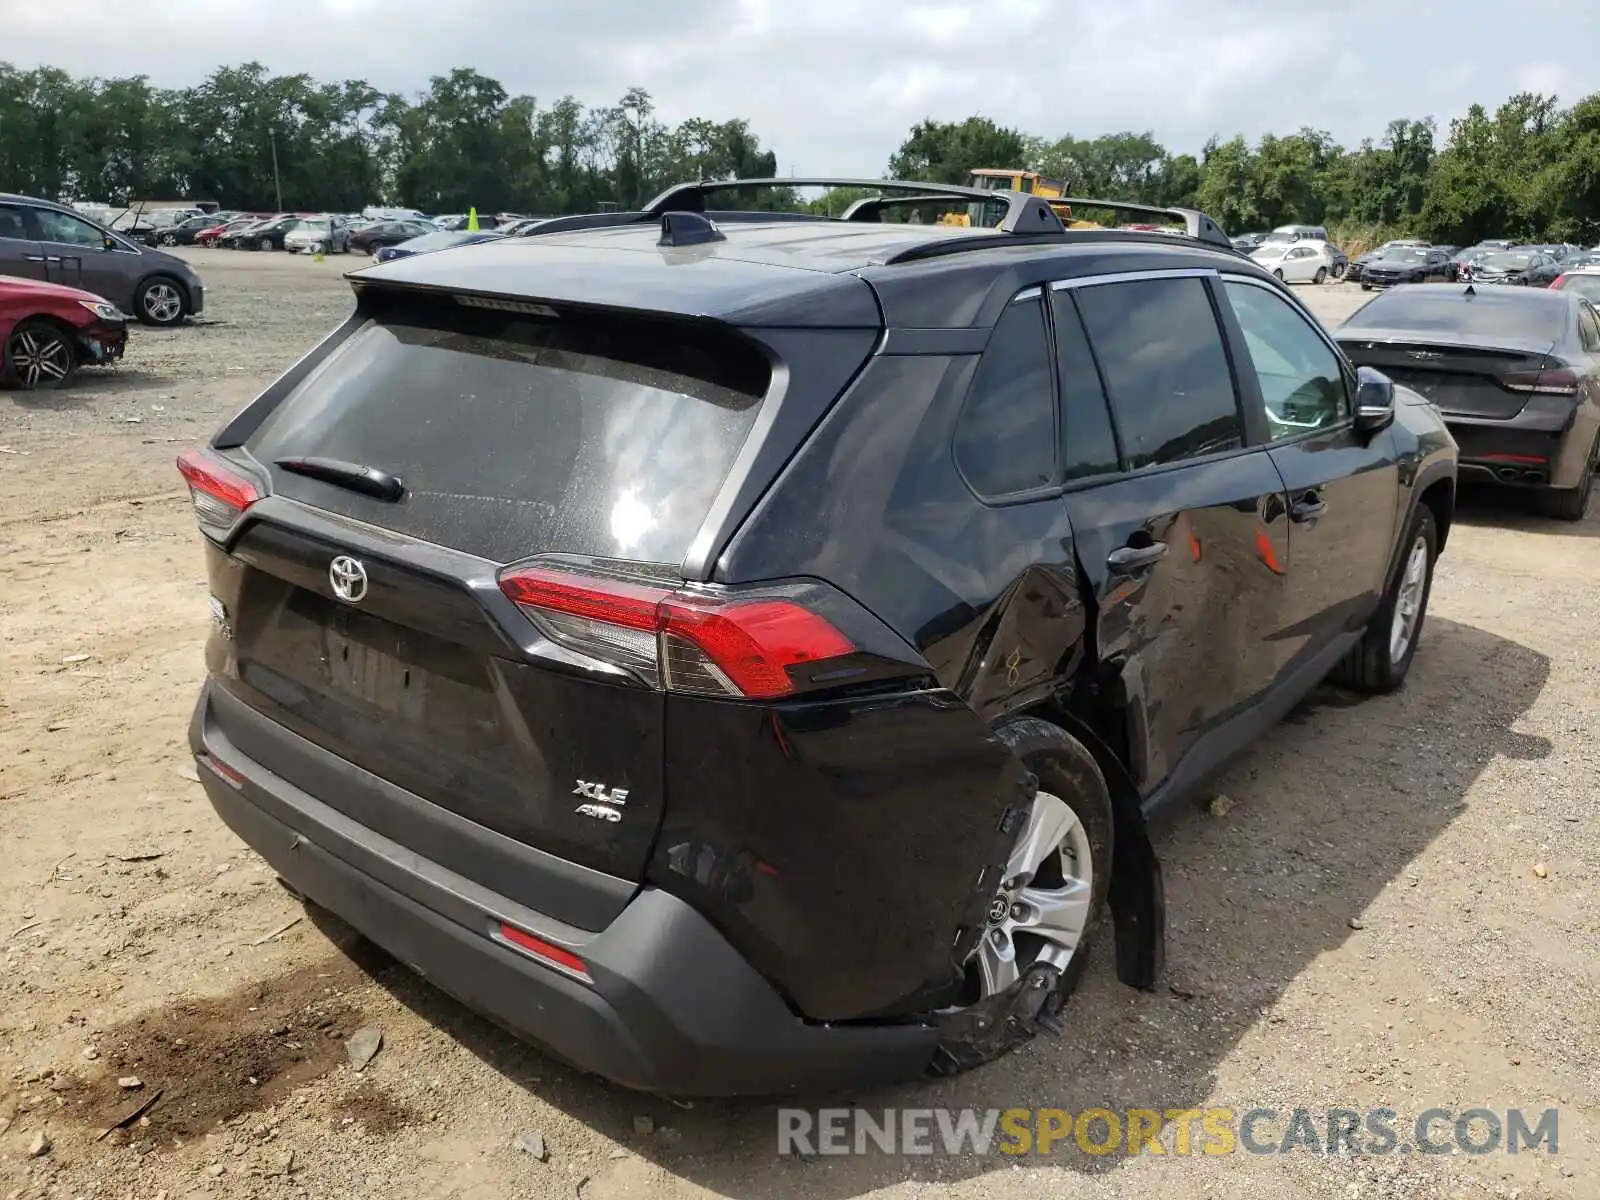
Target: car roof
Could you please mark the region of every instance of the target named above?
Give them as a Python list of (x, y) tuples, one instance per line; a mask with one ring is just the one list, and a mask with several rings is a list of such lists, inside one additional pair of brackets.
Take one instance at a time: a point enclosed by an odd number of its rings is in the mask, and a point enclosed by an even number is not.
[[(892, 257), (896, 252), (940, 238), (999, 238), (1005, 235), (963, 227), (920, 224), (847, 223), (822, 219), (797, 221), (745, 222), (721, 226), (728, 240), (693, 247), (697, 257), (710, 257), (791, 269), (839, 273), (859, 270)], [(661, 253), (659, 225), (652, 223), (549, 234), (514, 240), (525, 246), (556, 245), (591, 248), (603, 252)]]
[(0, 193), (0, 203), (19, 203), (48, 208), (78, 216), (87, 216), (66, 205), (36, 197), (19, 194), (5, 193)]
[[(842, 306), (838, 324), (902, 324), (889, 300), (939, 279), (944, 305), (915, 304), (929, 310), (919, 320), (931, 327), (970, 324), (970, 297), (1000, 275), (1024, 271), (1061, 278), (1120, 269), (1219, 267), (1266, 275), (1243, 255), (1180, 235), (1108, 230), (1080, 231), (1043, 239), (954, 226), (780, 220), (725, 222), (725, 239), (685, 247), (662, 247), (657, 223), (514, 235), (351, 271), (352, 284), (409, 286), (621, 308), (639, 308), (753, 324), (831, 324), (836, 317), (822, 308), (809, 315), (803, 309), (828, 297)], [(870, 281), (885, 305), (883, 313), (857, 277)], [(931, 248), (936, 252), (897, 262), (896, 254)]]
[[(1020, 287), (1054, 278), (1158, 267), (1219, 267), (1266, 274), (1234, 250), (1210, 217), (1188, 210), (1065, 198), (1062, 203), (1153, 213), (1184, 222), (1188, 233), (1066, 228), (1047, 202), (1035, 196), (913, 181), (763, 179), (690, 183), (668, 189), (640, 211), (558, 218), (520, 235), (358, 269), (348, 274), (357, 291), (419, 288), (511, 300), (714, 319), (753, 326), (970, 327), (994, 316), (985, 309), (1007, 276)], [(853, 203), (843, 216), (711, 208), (706, 198), (719, 191), (766, 186), (851, 187), (878, 193)], [(1007, 207), (996, 228), (881, 219), (895, 207), (954, 200), (1000, 201)]]

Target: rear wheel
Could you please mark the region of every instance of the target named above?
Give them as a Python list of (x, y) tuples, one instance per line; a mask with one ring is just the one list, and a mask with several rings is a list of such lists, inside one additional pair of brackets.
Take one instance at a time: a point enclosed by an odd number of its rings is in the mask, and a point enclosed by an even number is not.
[(1285, 279), (1281, 269), (1275, 269), (1273, 273), (1276, 279), (1277, 279), (1281, 282)]
[(177, 282), (166, 276), (156, 276), (142, 283), (135, 297), (136, 316), (144, 323), (164, 327), (177, 325), (183, 318), (186, 308), (183, 290)]
[(1328, 274), (1326, 268), (1319, 267), (1315, 274), (1313, 282), (1318, 285), (1325, 284)]
[(1409, 527), (1399, 569), (1380, 606), (1370, 620), (1361, 639), (1331, 675), (1332, 681), (1357, 690), (1373, 693), (1388, 693), (1397, 690), (1404, 682), (1420, 641), (1437, 551), (1437, 526), (1430, 508), (1420, 503)]
[(989, 903), (986, 926), (967, 963), (959, 1003), (936, 1014), (943, 1034), (931, 1068), (934, 1074), (953, 1075), (1003, 1056), (1054, 1025), (1056, 1012), (1080, 980), (1110, 882), (1112, 817), (1109, 789), (1091, 753), (1065, 731), (1040, 719), (1025, 718), (1003, 725), (998, 734), (1039, 781), (1038, 789), (1006, 862), (999, 890)]
[(1587, 515), (1591, 502), (1596, 468), (1597, 450), (1592, 447), (1582, 480), (1577, 487), (1549, 490), (1541, 495), (1541, 506), (1546, 514), (1555, 518), (1568, 521), (1580, 521)]
[(76, 372), (77, 358), (71, 339), (63, 330), (47, 321), (30, 319), (18, 323), (7, 340), (4, 362), (4, 381), (9, 385), (25, 390), (41, 390), (59, 387), (68, 382)]
[(274, 247), (274, 243), (270, 237), (263, 237), (258, 240), (257, 247), (260, 251), (271, 251)]

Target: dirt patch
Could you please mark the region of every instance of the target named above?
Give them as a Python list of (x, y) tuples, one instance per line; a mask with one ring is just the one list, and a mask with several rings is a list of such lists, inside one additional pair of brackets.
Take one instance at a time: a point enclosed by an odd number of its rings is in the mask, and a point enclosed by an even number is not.
[[(335, 959), (302, 967), (278, 978), (256, 981), (220, 998), (182, 999), (106, 1031), (96, 1046), (97, 1058), (89, 1071), (50, 1080), (51, 1089), (66, 1102), (59, 1115), (98, 1132), (117, 1123), (160, 1088), (161, 1097), (136, 1123), (135, 1134), (164, 1149), (195, 1138), (243, 1114), (269, 1107), (299, 1086), (327, 1074), (345, 1061), (344, 1041), (360, 1024), (361, 1011), (346, 993), (366, 977), (348, 960)], [(123, 1088), (118, 1081), (131, 1076), (141, 1081), (138, 1089)]]
[(370, 1136), (383, 1137), (405, 1126), (416, 1123), (423, 1118), (415, 1109), (379, 1090), (376, 1084), (365, 1082), (335, 1101), (332, 1108), (332, 1126), (337, 1131), (357, 1124)]

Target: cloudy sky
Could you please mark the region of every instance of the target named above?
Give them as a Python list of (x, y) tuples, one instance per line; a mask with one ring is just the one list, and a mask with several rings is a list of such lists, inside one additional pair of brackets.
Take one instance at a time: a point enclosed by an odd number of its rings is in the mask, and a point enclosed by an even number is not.
[(385, 90), (413, 92), (450, 67), (467, 64), (545, 102), (569, 92), (588, 104), (610, 103), (634, 83), (653, 93), (663, 119), (748, 117), (765, 145), (777, 151), (781, 173), (877, 175), (912, 123), (924, 117), (959, 119), (976, 112), (1029, 132), (1054, 137), (1149, 129), (1173, 151), (1197, 151), (1210, 134), (1290, 132), (1304, 124), (1328, 130), (1348, 144), (1379, 133), (1390, 118), (1436, 116), (1442, 126), (1476, 100), (1491, 107), (1517, 90), (1555, 91), (1566, 101), (1600, 89), (1600, 19), (1576, 17), (1589, 6), (1543, 0), (1222, 0), (1182, 3), (1171, 0), (786, 0), (592, 0), (555, 4), (532, 0), (302, 0), (290, 5), (244, 0), (140, 0), (135, 23), (124, 0), (77, 0), (66, 23), (50, 3), (7, 4), (0, 58), (24, 67), (50, 63), (80, 75), (146, 74), (160, 87), (193, 84), (215, 65), (256, 58), (278, 73), (308, 72), (322, 79), (361, 77)]

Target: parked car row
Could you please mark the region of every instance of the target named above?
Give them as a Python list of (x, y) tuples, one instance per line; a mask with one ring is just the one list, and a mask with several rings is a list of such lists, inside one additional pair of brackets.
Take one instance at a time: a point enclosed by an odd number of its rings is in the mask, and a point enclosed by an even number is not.
[(69, 380), (80, 366), (113, 363), (124, 355), (130, 321), (169, 328), (204, 310), (205, 288), (198, 274), (183, 260), (85, 216), (68, 206), (28, 196), (0, 194), (0, 383), (24, 389), (57, 387)]

